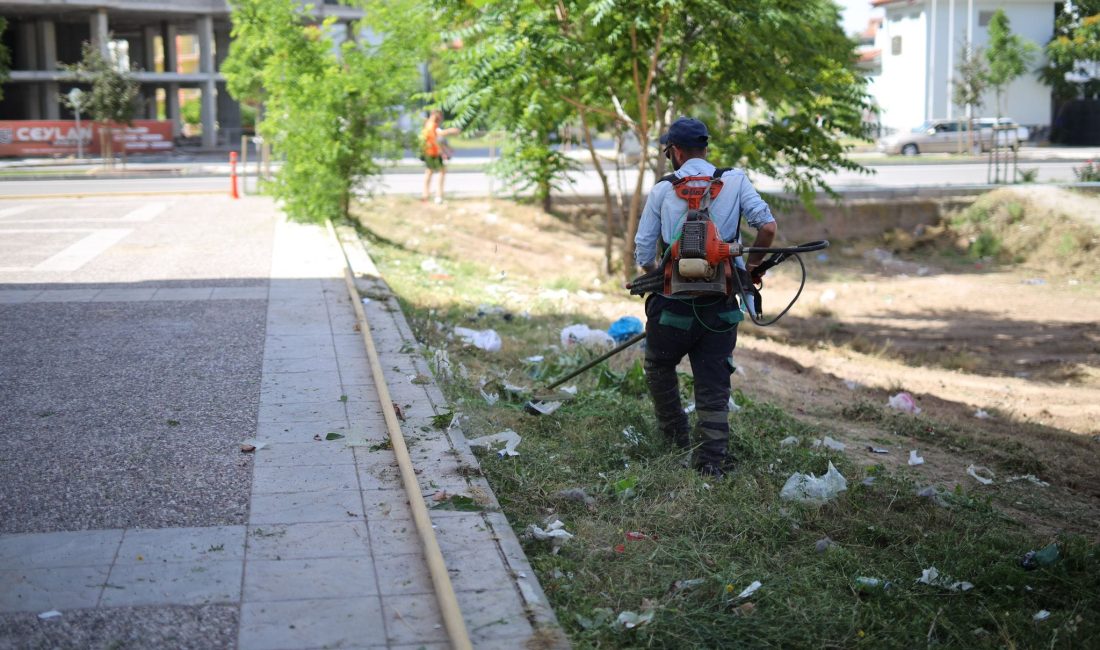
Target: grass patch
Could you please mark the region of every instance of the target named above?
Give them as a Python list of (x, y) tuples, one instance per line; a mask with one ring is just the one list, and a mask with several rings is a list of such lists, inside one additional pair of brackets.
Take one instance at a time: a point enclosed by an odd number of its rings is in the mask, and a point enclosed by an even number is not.
[[(997, 510), (983, 494), (960, 488), (935, 499), (917, 496), (919, 485), (880, 466), (863, 467), (828, 449), (780, 445), (788, 435), (806, 440), (828, 432), (755, 397), (749, 389), (735, 397), (742, 410), (731, 416), (731, 451), (740, 461), (738, 472), (723, 482), (708, 482), (680, 465), (680, 455), (657, 434), (635, 349), (576, 378), (577, 395), (550, 416), (531, 416), (522, 410), (529, 393), (594, 357), (591, 353), (558, 345), (559, 328), (577, 321), (605, 328), (610, 321), (587, 302), (553, 303), (538, 299), (548, 280), (511, 266), (502, 277), (500, 263), (458, 247), (442, 254), (448, 232), (429, 237), (424, 223), (409, 224), (418, 234), (397, 238), (393, 210), (382, 205), (362, 211), (363, 222), (372, 230), (371, 253), (397, 295), (429, 360), (448, 359), (446, 374), (436, 365), (442, 388), (469, 438), (511, 428), (523, 437), (517, 458), (479, 452), (482, 470), (516, 532), (560, 519), (574, 536), (555, 553), (549, 542), (525, 539), (524, 548), (570, 640), (578, 648), (831, 647), (910, 648), (915, 646), (972, 647), (1076, 647), (1100, 632), (1100, 548), (1087, 540), (1067, 535), (1049, 539), (1035, 535)], [(838, 417), (875, 423), (890, 433), (949, 446), (972, 444), (962, 432), (929, 419), (893, 413), (868, 401), (839, 410)], [(848, 478), (849, 489), (834, 501), (817, 508), (781, 501), (778, 492), (792, 472), (824, 474), (830, 461)], [(447, 336), (453, 325), (496, 329), (503, 341), (501, 352), (487, 353)], [(1018, 562), (1023, 553), (1057, 541), (1063, 558), (1052, 566), (1026, 572)], [(973, 582), (974, 589), (960, 593), (915, 582), (932, 565), (952, 579)], [(861, 577), (879, 578), (895, 585), (882, 593), (863, 593), (855, 582)], [(615, 623), (621, 613), (652, 614), (652, 620), (631, 630)], [(432, 255), (450, 278), (432, 281), (419, 265)], [(490, 312), (477, 316), (479, 303), (501, 305), (512, 317)], [(755, 580), (764, 585), (747, 600), (736, 596)], [(836, 544), (818, 553), (817, 542), (827, 537)], [(1051, 618), (1037, 624), (1033, 615), (1044, 608)], [(548, 283), (570, 291), (573, 285), (551, 278)]]

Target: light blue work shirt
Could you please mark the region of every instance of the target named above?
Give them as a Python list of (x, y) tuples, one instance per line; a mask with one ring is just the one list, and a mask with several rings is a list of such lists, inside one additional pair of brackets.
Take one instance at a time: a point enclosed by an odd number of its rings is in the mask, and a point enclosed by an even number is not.
[[(641, 215), (635, 239), (635, 260), (639, 267), (657, 261), (657, 243), (659, 235), (668, 246), (677, 239), (688, 211), (687, 201), (678, 197), (671, 182), (657, 183), (650, 192)], [(725, 241), (733, 241), (740, 217), (744, 215), (748, 224), (755, 229), (775, 221), (767, 204), (753, 187), (743, 171), (739, 169), (732, 169), (722, 174), (723, 187), (710, 206), (710, 218), (714, 222), (720, 237)], [(716, 167), (704, 159), (694, 158), (686, 161), (674, 174), (679, 178), (690, 176), (712, 176)], [(736, 262), (740, 268), (745, 268), (744, 257), (737, 257)]]

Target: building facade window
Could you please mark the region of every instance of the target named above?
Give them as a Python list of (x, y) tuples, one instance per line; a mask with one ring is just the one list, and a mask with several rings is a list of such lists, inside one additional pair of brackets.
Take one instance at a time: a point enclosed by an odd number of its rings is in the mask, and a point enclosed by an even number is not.
[(902, 36), (895, 36), (891, 38), (891, 54), (896, 56), (902, 53)]

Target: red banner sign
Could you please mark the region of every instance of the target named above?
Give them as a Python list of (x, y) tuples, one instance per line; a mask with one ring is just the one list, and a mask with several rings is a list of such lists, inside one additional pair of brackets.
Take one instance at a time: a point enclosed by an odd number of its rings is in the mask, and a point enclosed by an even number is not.
[[(84, 155), (96, 155), (100, 153), (101, 137), (100, 132), (107, 129), (105, 124), (82, 121), (79, 130), (75, 121), (46, 121), (30, 120), (0, 121), (0, 157), (45, 156), (64, 156), (78, 153), (78, 141), (82, 141)], [(174, 147), (171, 124), (167, 121), (145, 120), (135, 120), (131, 126), (123, 125), (113, 126), (109, 128), (113, 153), (151, 153), (169, 151)]]

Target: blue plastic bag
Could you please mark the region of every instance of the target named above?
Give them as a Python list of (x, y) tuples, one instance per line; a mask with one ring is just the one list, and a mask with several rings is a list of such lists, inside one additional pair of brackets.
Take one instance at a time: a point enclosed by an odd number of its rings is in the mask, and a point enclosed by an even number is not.
[(613, 323), (608, 329), (608, 333), (616, 342), (621, 343), (644, 331), (643, 323), (637, 318), (632, 316), (624, 316)]

